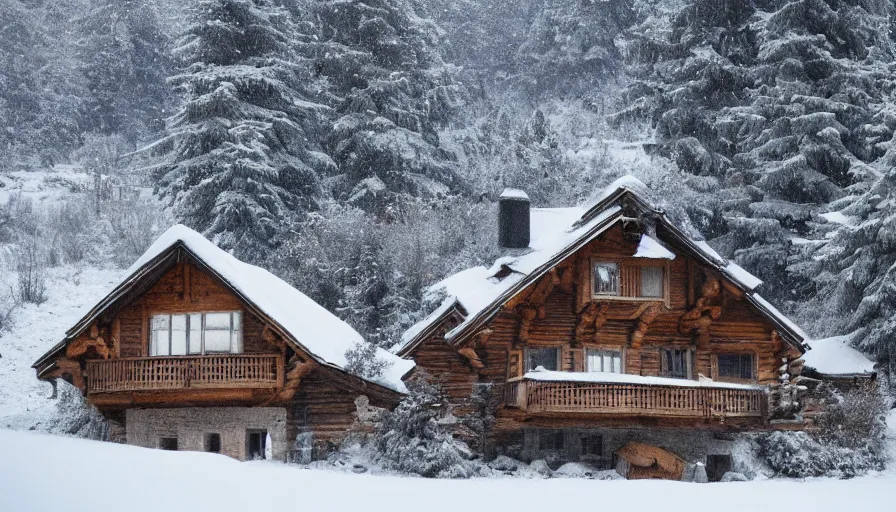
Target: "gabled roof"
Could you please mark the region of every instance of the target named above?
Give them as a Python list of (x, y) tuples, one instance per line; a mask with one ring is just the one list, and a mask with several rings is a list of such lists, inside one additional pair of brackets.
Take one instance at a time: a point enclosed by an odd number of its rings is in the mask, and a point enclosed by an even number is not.
[[(649, 216), (664, 229), (665, 236), (697, 260), (714, 269), (743, 292), (746, 300), (776, 327), (784, 340), (802, 350), (807, 334), (754, 291), (763, 282), (733, 262), (726, 260), (705, 242), (692, 239), (671, 222), (664, 212), (647, 199), (647, 187), (634, 177), (626, 176), (615, 181), (598, 196), (594, 204), (574, 219), (565, 218), (550, 226), (543, 226), (537, 236), (533, 233), (529, 252), (501, 257), (480, 279), (464, 279), (464, 291), (452, 292), (450, 284), (466, 271), (451, 277), (433, 286), (430, 290), (444, 290), (448, 294), (446, 301), (458, 301), (469, 313), (462, 323), (447, 333), (445, 337), (449, 342), (459, 343), (475, 333), (496, 315), (503, 305), (566, 258), (618, 223), (629, 220), (632, 211)], [(669, 257), (660, 254), (657, 242), (645, 234), (641, 244), (651, 257)], [(476, 296), (478, 303), (473, 306), (467, 304), (463, 296)], [(405, 339), (401, 347), (415, 343), (415, 339)], [(418, 325), (415, 330), (422, 333), (426, 328)]]
[[(365, 340), (357, 331), (302, 293), (266, 270), (243, 262), (218, 247), (198, 233), (183, 225), (175, 225), (159, 237), (151, 246), (126, 272), (127, 276), (102, 300), (83, 316), (81, 320), (66, 332), (66, 338), (36, 362), (34, 368), (39, 367), (87, 329), (110, 308), (120, 307), (122, 302), (146, 291), (172, 263), (185, 254), (218, 279), (245, 303), (272, 322), (285, 338), (320, 363), (344, 371), (347, 361), (344, 353)], [(402, 393), (407, 391), (400, 378), (413, 369), (413, 362), (402, 359), (382, 349), (377, 349), (378, 357), (391, 363), (385, 374), (370, 381)]]

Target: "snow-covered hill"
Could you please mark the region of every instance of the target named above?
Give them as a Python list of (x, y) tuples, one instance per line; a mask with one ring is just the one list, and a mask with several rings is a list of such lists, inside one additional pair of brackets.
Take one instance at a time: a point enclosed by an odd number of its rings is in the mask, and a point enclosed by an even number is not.
[(734, 483), (698, 484), (664, 481), (598, 481), (579, 479), (524, 480), (517, 479), (428, 480), (311, 470), (295, 466), (263, 462), (241, 463), (223, 456), (196, 452), (171, 452), (32, 433), (0, 431), (0, 502), (5, 510), (21, 512), (54, 510), (99, 511), (126, 509), (130, 512), (169, 510), (212, 510), (216, 512), (259, 510), (364, 510), (369, 512), (440, 511), (501, 509), (514, 510), (578, 510), (592, 505), (607, 510), (637, 510), (692, 511), (696, 504), (724, 504), (725, 512), (743, 512), (781, 508), (828, 512), (855, 510), (892, 511), (896, 473), (890, 472), (853, 479), (767, 480)]
[[(51, 392), (50, 385), (37, 380), (31, 365), (43, 353), (62, 339), (64, 332), (82, 316), (84, 308), (89, 308), (112, 288), (122, 276), (123, 270), (117, 269), (77, 268), (66, 266), (47, 270), (47, 301), (39, 305), (25, 304), (14, 310), (11, 329), (0, 333), (0, 413), (0, 428), (27, 429), (32, 427), (43, 429), (54, 416), (56, 400), (47, 400)], [(13, 283), (2, 283), (9, 286)]]

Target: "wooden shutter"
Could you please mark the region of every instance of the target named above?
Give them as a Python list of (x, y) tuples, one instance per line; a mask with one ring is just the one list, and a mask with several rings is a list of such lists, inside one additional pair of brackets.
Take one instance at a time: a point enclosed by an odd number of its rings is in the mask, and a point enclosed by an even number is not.
[(660, 376), (665, 377), (669, 375), (670, 370), (668, 366), (668, 360), (666, 356), (666, 351), (663, 349), (659, 349), (660, 367)]
[(523, 350), (517, 349), (510, 349), (508, 352), (508, 371), (507, 376), (508, 378), (521, 377), (523, 374), (524, 361), (523, 360)]

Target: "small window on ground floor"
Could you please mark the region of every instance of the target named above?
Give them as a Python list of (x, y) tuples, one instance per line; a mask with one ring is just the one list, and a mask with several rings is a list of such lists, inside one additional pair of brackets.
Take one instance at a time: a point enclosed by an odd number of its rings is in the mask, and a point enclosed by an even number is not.
[(265, 459), (266, 450), (267, 446), (266, 446), (268, 435), (266, 430), (249, 430), (247, 433), (247, 447), (246, 454), (248, 460)]
[(753, 358), (752, 354), (720, 354), (717, 356), (718, 372), (718, 376), (722, 378), (754, 380), (754, 371)]
[(162, 437), (159, 441), (159, 448), (163, 450), (178, 451), (178, 441), (177, 437)]
[(546, 370), (557, 371), (559, 368), (559, 348), (528, 348), (526, 352), (527, 353), (526, 362), (527, 362), (526, 371), (532, 371), (541, 366)]
[(603, 456), (603, 444), (601, 435), (589, 434), (581, 437), (582, 456), (586, 456), (599, 457)]
[(622, 366), (622, 352), (619, 350), (597, 349), (587, 349), (586, 354), (586, 371), (591, 372), (623, 373)]
[(205, 451), (213, 453), (221, 453), (221, 437), (219, 433), (207, 433), (205, 436)]
[(539, 433), (539, 450), (561, 450), (564, 446), (564, 434), (562, 430), (541, 430)]

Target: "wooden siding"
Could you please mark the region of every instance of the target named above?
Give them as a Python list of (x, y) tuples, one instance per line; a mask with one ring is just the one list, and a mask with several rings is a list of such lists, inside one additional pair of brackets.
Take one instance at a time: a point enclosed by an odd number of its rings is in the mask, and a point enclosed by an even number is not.
[[(523, 375), (526, 347), (556, 347), (561, 349), (561, 371), (585, 371), (585, 350), (593, 346), (623, 351), (625, 373), (647, 376), (661, 376), (661, 351), (667, 347), (694, 351), (693, 379), (699, 374), (715, 379), (719, 378), (716, 357), (719, 353), (750, 353), (754, 359), (755, 384), (772, 384), (777, 382), (781, 356), (798, 357), (798, 352), (785, 346), (775, 334), (773, 325), (736, 294), (736, 288), (721, 282), (721, 276), (684, 255), (684, 251), (669, 248), (678, 255), (674, 260), (643, 260), (632, 257), (638, 244), (625, 238), (620, 226), (608, 231), (556, 266), (554, 270), (511, 299), (485, 327), (487, 335), (472, 337), (454, 348), (444, 340), (444, 329), (409, 354), (420, 368), (437, 377), (452, 400), (459, 403), (469, 398), (473, 381), (495, 383), (498, 396), (504, 396), (506, 381)], [(591, 268), (596, 258), (619, 262), (622, 269), (632, 269), (644, 264), (664, 265), (667, 270), (665, 297), (656, 300), (592, 297)], [(494, 436), (501, 439), (531, 421), (516, 410), (501, 408)], [(482, 368), (474, 368), (456, 353), (461, 346), (473, 348), (482, 362)], [(591, 420), (570, 412), (566, 419), (570, 426), (588, 425)], [(650, 424), (642, 418), (628, 418), (619, 422), (620, 427)], [(683, 323), (689, 313), (700, 319), (696, 327)], [(584, 323), (584, 313), (590, 306), (595, 313)], [(637, 287), (637, 279), (631, 278), (627, 288)], [(699, 306), (705, 306), (707, 310), (694, 312)]]

